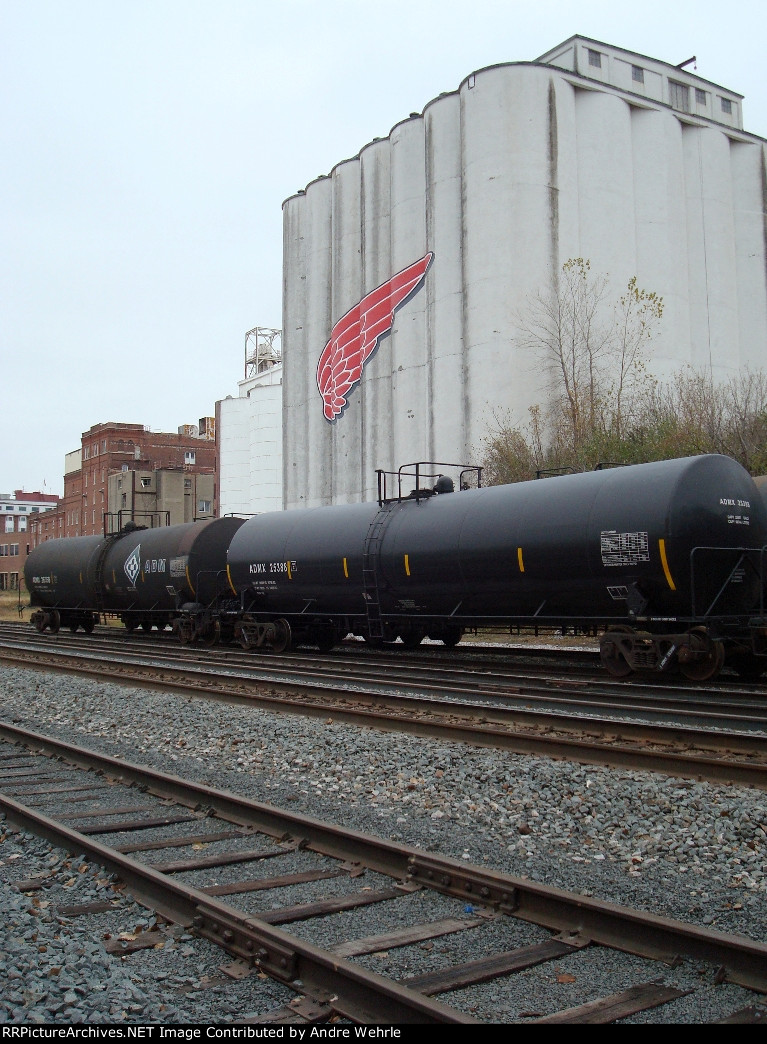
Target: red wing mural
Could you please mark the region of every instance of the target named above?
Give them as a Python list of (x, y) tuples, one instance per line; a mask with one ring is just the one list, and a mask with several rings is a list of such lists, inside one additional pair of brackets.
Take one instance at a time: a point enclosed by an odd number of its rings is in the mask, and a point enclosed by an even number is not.
[(324, 416), (330, 422), (334, 421), (348, 405), (347, 395), (360, 380), (364, 366), (375, 350), (381, 337), (391, 329), (395, 311), (421, 285), (433, 256), (430, 252), (369, 293), (334, 324), (329, 341), (320, 355), (317, 368), (317, 385), (323, 401)]

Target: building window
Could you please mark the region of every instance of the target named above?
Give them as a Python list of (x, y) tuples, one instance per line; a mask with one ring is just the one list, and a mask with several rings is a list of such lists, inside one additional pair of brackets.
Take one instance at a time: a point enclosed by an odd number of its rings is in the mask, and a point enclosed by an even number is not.
[(589, 66), (596, 68), (601, 68), (601, 53), (592, 49), (588, 49), (588, 58)]
[(643, 84), (644, 82), (644, 69), (636, 65), (632, 65), (632, 81)]
[(17, 556), (19, 553), (19, 544), (10, 544), (10, 556)]
[(147, 488), (151, 486), (151, 478), (147, 478), (145, 477), (141, 479), (141, 483), (142, 487)]
[(122, 493), (121, 498), (121, 507), (125, 508), (127, 505), (127, 493)]
[(195, 451), (186, 451), (184, 455), (184, 462), (186, 465), (195, 464), (196, 456)]
[(9, 574), (9, 590), (16, 590), (18, 587), (18, 572), (13, 572)]
[(707, 103), (707, 95), (705, 91), (699, 88), (695, 88), (695, 96), (696, 104), (700, 107), (706, 107)]
[(669, 93), (670, 103), (672, 107), (681, 111), (686, 112), (690, 112), (690, 95), (689, 86), (685, 84), (671, 80), (669, 82)]
[(207, 500), (198, 500), (198, 513), (203, 514), (210, 513), (211, 509), (211, 501)]
[(732, 114), (732, 103), (730, 99), (722, 98), (721, 101), (721, 108), (723, 113), (730, 115)]
[(188, 478), (184, 479), (184, 488), (187, 489), (191, 489), (192, 485), (192, 480)]

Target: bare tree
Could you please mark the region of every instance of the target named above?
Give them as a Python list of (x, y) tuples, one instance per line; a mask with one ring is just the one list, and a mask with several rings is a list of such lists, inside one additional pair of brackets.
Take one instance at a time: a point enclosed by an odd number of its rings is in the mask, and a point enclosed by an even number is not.
[(642, 290), (633, 276), (618, 301), (610, 305), (607, 277), (592, 274), (589, 259), (573, 258), (565, 262), (548, 292), (533, 295), (524, 314), (517, 317), (520, 333), (517, 343), (542, 361), (548, 375), (545, 417), (552, 446), (579, 459), (588, 445), (598, 441), (621, 439), (635, 417), (645, 384), (652, 381), (645, 364), (644, 352), (663, 313), (663, 300), (655, 292)]

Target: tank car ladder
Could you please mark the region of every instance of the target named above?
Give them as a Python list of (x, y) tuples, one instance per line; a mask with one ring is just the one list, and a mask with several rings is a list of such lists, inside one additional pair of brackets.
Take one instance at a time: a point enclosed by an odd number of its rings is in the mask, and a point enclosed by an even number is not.
[(363, 552), (363, 595), (365, 604), (369, 636), (374, 639), (382, 639), (384, 635), (380, 604), (377, 563), (384, 526), (390, 507), (389, 503), (383, 503), (370, 524), (366, 535)]

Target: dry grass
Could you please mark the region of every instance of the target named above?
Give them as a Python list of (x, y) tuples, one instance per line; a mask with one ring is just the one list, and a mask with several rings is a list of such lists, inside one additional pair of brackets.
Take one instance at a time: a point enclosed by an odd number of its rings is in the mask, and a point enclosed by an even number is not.
[(20, 616), (18, 609), (19, 603), (19, 592), (15, 590), (10, 591), (0, 591), (0, 620), (20, 620), (29, 621), (29, 611), (27, 608), (29, 601), (26, 591), (22, 591), (20, 600), (23, 608), (24, 606), (24, 613)]

